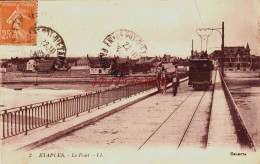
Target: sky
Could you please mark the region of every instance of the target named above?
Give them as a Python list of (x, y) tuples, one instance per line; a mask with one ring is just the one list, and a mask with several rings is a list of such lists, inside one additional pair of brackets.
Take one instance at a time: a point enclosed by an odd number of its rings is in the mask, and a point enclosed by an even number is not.
[[(225, 21), (225, 46), (245, 46), (248, 42), (251, 49), (251, 54), (255, 54), (260, 56), (259, 37), (258, 30), (260, 28), (258, 24), (259, 12), (259, 0), (175, 0), (126, 0), (122, 1), (110, 0), (106, 1), (102, 0), (90, 0), (88, 1), (38, 1), (38, 8), (37, 26), (44, 26), (52, 28), (60, 34), (64, 40), (67, 50), (66, 57), (72, 57), (85, 56), (88, 54), (91, 56), (97, 56), (102, 48), (102, 42), (108, 34), (121, 29), (126, 29), (133, 32), (142, 38), (147, 47), (146, 56), (163, 56), (163, 54), (169, 54), (185, 58), (190, 55), (191, 49), (191, 40), (194, 39), (194, 50), (201, 50), (200, 36), (196, 33), (196, 28), (207, 27), (221, 27), (222, 21)], [(0, 45), (0, 54), (1, 58), (21, 57), (30, 57), (30, 51), (33, 46), (17, 46), (7, 45), (9, 46)], [(217, 31), (213, 31), (208, 40), (208, 52), (212, 52), (216, 49), (220, 49), (221, 43), (221, 36)], [(197, 1), (198, 10), (196, 7)]]

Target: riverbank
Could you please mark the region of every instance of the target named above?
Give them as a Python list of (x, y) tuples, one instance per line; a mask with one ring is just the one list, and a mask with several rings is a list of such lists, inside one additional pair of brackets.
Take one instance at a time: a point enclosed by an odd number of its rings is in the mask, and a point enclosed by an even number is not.
[(108, 80), (113, 79), (111, 78), (117, 79), (136, 78), (144, 78), (155, 77), (155, 74), (134, 74), (130, 76), (128, 75), (122, 78), (111, 76), (113, 75), (101, 75), (81, 76), (77, 76), (61, 75), (57, 76), (52, 74), (45, 74), (29, 73), (31, 74), (23, 73), (2, 73), (0, 78), (1, 84), (26, 84), (39, 83), (43, 84), (56, 83), (76, 83), (74, 82), (81, 83), (91, 83), (95, 81), (96, 79), (105, 78)]
[[(107, 83), (113, 79), (113, 81), (119, 81), (120, 84), (123, 84), (125, 80), (132, 79), (141, 79), (156, 78), (156, 74), (134, 74), (128, 75), (124, 77), (115, 77), (111, 75), (102, 75), (96, 76), (94, 75), (86, 77), (80, 76), (48, 76), (48, 74), (41, 74), (33, 76), (27, 76), (20, 74), (2, 74), (1, 78), (0, 76), (0, 81), (2, 85), (15, 84), (56, 84), (61, 84), (65, 83), (66, 84), (71, 83), (69, 84), (76, 83), (80, 84), (89, 83), (94, 83), (98, 80), (100, 82), (102, 78), (106, 79)], [(181, 79), (182, 78), (188, 75), (184, 73), (182, 73), (178, 75)]]

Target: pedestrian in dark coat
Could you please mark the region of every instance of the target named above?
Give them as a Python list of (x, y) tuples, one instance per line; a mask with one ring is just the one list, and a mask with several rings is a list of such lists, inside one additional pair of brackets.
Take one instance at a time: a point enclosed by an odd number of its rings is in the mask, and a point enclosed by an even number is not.
[(157, 72), (157, 85), (158, 91), (160, 94), (161, 90), (161, 70), (158, 69)]
[(173, 76), (172, 81), (173, 95), (174, 96), (178, 95), (177, 94), (177, 92), (179, 85), (179, 79), (177, 73), (174, 73)]

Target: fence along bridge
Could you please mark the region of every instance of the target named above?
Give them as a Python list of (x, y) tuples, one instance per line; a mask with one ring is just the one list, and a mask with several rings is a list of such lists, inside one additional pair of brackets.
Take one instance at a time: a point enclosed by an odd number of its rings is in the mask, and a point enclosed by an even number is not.
[(22, 133), (24, 132), (26, 136), (28, 131), (44, 126), (48, 127), (49, 124), (59, 121), (63, 121), (67, 118), (75, 116), (78, 117), (80, 113), (89, 112), (95, 108), (99, 108), (104, 105), (107, 105), (112, 102), (126, 98), (131, 96), (151, 89), (156, 87), (156, 81), (148, 80), (149, 81), (136, 83), (135, 85), (121, 86), (92, 93), (92, 92), (64, 98), (47, 101), (39, 103), (31, 104), (24, 106), (8, 109), (1, 111), (1, 124), (2, 129), (1, 134), (1, 139), (5, 139)]

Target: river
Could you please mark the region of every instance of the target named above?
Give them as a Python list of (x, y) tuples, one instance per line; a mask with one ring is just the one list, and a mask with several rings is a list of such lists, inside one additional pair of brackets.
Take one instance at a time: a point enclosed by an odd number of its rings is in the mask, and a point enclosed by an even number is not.
[(260, 111), (259, 113), (260, 107), (260, 78), (237, 78), (226, 77), (225, 79), (233, 97), (239, 109), (243, 119), (244, 119), (245, 123), (255, 142), (257, 147), (260, 148)]
[[(94, 92), (99, 90), (103, 90), (108, 87), (91, 86), (93, 85), (91, 84), (80, 84), (74, 83), (76, 84), (43, 84), (35, 86), (35, 85), (24, 84), (18, 85), (2, 85), (0, 88), (0, 110), (2, 110), (21, 106), (50, 100), (72, 96), (89, 92)], [(17, 89), (20, 88), (23, 90), (14, 90)]]

